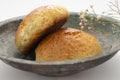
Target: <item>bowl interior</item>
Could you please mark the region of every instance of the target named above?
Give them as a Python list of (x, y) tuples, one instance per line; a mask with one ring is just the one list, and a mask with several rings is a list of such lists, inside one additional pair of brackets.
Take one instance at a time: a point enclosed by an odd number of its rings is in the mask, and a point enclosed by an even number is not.
[[(95, 36), (99, 40), (101, 45), (102, 45), (103, 50), (103, 54), (101, 55), (112, 54), (109, 52), (113, 51), (117, 51), (116, 50), (120, 49), (120, 26), (119, 21), (108, 17), (103, 17), (105, 16), (101, 17), (98, 21), (97, 18), (98, 15), (97, 15), (90, 14), (86, 16), (86, 20), (87, 19), (89, 24), (85, 26), (83, 30)], [(0, 23), (0, 56), (13, 57), (18, 59), (22, 59), (33, 60), (35, 59), (35, 55), (34, 54), (26, 55), (21, 55), (19, 51), (16, 48), (14, 40), (15, 36), (15, 33), (19, 25), (23, 18), (24, 17), (18, 17), (16, 18), (10, 19), (6, 21)], [(75, 28), (80, 29), (79, 22), (80, 24), (80, 21), (78, 13), (71, 13), (69, 18), (67, 22), (64, 26), (65, 27), (71, 27)]]

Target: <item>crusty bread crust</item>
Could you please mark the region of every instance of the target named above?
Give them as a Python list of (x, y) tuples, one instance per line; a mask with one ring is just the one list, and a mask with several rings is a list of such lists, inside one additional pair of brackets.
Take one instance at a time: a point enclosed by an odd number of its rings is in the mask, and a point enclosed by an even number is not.
[(81, 59), (97, 55), (101, 53), (102, 51), (101, 47), (97, 39), (93, 36), (92, 35), (85, 32), (84, 31), (71, 28), (62, 28), (49, 35), (42, 41), (40, 42), (35, 51), (36, 53), (36, 61), (59, 61), (75, 59)]
[(46, 5), (48, 6), (43, 6), (38, 8), (34, 10), (24, 18), (19, 27), (16, 33), (15, 40), (16, 45), (19, 50), (23, 53), (28, 53), (35, 48), (35, 47), (37, 43), (41, 38), (47, 34), (48, 34), (53, 31), (61, 27), (67, 20), (69, 15), (67, 10), (64, 7), (52, 5)]

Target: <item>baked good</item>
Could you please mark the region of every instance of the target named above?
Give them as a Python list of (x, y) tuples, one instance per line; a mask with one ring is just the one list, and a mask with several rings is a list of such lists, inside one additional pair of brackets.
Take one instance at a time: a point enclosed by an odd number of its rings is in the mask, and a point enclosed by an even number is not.
[(23, 53), (28, 53), (33, 50), (34, 50), (34, 49), (37, 44), (42, 38), (43, 37), (51, 32), (60, 28), (67, 20), (69, 15), (67, 10), (65, 10), (67, 9), (61, 6), (51, 5), (46, 5), (48, 6), (43, 6), (38, 8), (34, 10), (26, 16), (20, 24), (16, 33), (15, 40), (16, 45), (19, 50)]
[(100, 54), (102, 51), (99, 41), (92, 35), (85, 32), (81, 30), (70, 28), (62, 28), (56, 31), (51, 34), (50, 34), (43, 40), (39, 43), (35, 51), (36, 55), (36, 61), (59, 61), (68, 60), (77, 59), (81, 59), (94, 56)]

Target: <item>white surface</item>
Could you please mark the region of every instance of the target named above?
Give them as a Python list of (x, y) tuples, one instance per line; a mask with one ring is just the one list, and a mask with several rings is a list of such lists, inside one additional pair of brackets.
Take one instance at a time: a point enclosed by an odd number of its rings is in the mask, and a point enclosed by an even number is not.
[[(13, 68), (12, 67), (7, 65), (1, 61), (0, 62), (0, 80), (120, 80), (120, 52), (113, 57), (113, 58), (106, 62), (101, 65), (100, 65), (96, 67), (82, 72), (77, 74), (65, 77), (46, 77), (39, 75), (27, 72), (26, 72)], [(84, 9), (88, 9), (90, 4), (94, 5), (95, 9), (97, 13), (101, 13), (103, 11), (107, 11), (108, 9), (107, 4), (108, 4), (107, 0), (0, 0), (0, 21), (2, 21), (9, 18), (17, 16), (25, 15), (35, 8), (36, 8), (42, 5), (51, 4), (56, 4), (65, 6), (69, 11), (72, 11), (79, 12)]]

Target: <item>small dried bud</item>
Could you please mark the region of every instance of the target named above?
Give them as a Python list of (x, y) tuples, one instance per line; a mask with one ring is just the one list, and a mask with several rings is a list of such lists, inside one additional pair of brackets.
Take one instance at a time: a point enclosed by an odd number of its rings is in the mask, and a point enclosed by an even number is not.
[(93, 5), (90, 5), (90, 8), (93, 8)]
[(104, 10), (102, 13), (103, 14), (105, 14)]
[(82, 31), (84, 28), (84, 26), (79, 27), (81, 28)]
[(79, 26), (82, 26), (82, 23), (80, 21)]
[(97, 20), (98, 20), (102, 18), (102, 15), (97, 15)]
[(92, 28), (93, 27), (88, 27), (88, 30), (91, 30)]
[(84, 10), (87, 12), (88, 12), (88, 9)]

